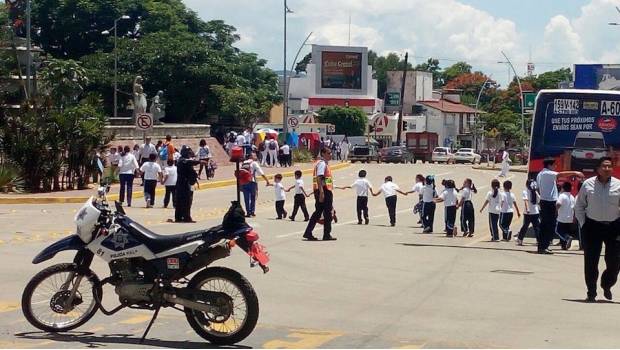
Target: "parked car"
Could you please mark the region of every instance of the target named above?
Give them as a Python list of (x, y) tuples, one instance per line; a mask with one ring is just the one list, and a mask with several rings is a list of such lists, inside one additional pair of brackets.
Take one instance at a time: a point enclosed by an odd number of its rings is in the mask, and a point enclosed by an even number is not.
[(431, 160), (434, 162), (444, 163), (449, 164), (454, 163), (454, 155), (449, 147), (436, 147), (433, 151)]
[(379, 154), (379, 158), (381, 162), (385, 162), (390, 163), (390, 162), (399, 163), (414, 163), (414, 155), (404, 146), (393, 146), (391, 147), (386, 147), (380, 150)]
[(355, 145), (353, 146), (349, 155), (349, 160), (353, 163), (358, 161), (366, 163), (373, 161), (380, 162), (378, 148), (375, 144), (361, 144), (359, 145)]
[(481, 155), (475, 153), (473, 149), (471, 148), (461, 148), (455, 153), (454, 158), (455, 163), (469, 163), (476, 164), (480, 163), (481, 159)]

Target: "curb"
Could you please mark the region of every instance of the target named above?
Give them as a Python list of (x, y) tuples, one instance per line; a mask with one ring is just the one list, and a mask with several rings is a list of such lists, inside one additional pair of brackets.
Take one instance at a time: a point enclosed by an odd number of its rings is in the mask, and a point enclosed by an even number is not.
[[(0, 197), (0, 205), (5, 204), (70, 204), (83, 203), (92, 196), (81, 196), (79, 197), (18, 197), (14, 198), (6, 197)], [(196, 191), (200, 191), (236, 185), (236, 179), (232, 179), (201, 183), (200, 188)], [(338, 163), (330, 167), (334, 171), (349, 167), (352, 163)], [(283, 177), (293, 177), (295, 170), (283, 172), (281, 173)], [(144, 194), (141, 190), (133, 193), (133, 198), (143, 198)], [(112, 194), (107, 197), (109, 201), (114, 201), (119, 199), (119, 194)], [(165, 188), (158, 186), (160, 188), (156, 190), (156, 195), (161, 195), (165, 193)], [(310, 169), (301, 169), (303, 174), (310, 174), (314, 171), (311, 167)], [(265, 175), (271, 180), (275, 174)]]
[[(473, 166), (472, 169), (479, 170), (499, 171), (502, 169), (500, 168), (483, 167), (477, 166)], [(528, 173), (528, 170), (526, 169), (510, 169), (510, 172), (523, 173)]]

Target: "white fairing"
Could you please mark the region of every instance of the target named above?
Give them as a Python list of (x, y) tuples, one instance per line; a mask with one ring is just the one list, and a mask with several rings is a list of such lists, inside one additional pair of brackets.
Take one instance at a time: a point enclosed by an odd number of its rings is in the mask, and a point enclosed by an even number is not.
[(156, 255), (157, 258), (161, 258), (164, 257), (181, 253), (186, 253), (191, 254), (200, 246), (205, 242), (201, 240), (198, 241), (194, 241), (177, 247), (160, 253)]
[(74, 218), (74, 222), (76, 225), (77, 234), (80, 238), (80, 239), (86, 243), (89, 243), (92, 239), (96, 224), (101, 213), (98, 209), (93, 206), (93, 197), (90, 197), (83, 206), (76, 214)]

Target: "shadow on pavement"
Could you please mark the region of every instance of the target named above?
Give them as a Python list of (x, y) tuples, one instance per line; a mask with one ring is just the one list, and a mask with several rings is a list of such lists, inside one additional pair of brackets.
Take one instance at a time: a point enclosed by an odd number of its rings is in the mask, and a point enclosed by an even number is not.
[[(108, 334), (96, 335), (90, 332), (70, 332), (58, 333), (36, 332), (24, 332), (13, 334), (18, 338), (30, 340), (44, 340), (59, 342), (73, 343), (77, 342), (85, 345), (90, 348), (105, 347), (111, 344), (123, 344), (164, 348), (197, 349), (201, 348), (210, 349), (249, 349), (252, 347), (235, 345), (233, 346), (218, 346), (210, 344), (206, 341), (202, 342), (188, 341), (169, 341), (151, 338), (148, 338), (140, 345), (140, 337), (133, 334)], [(75, 345), (70, 345), (70, 347), (75, 347)]]
[(608, 300), (597, 300), (594, 302), (589, 302), (584, 299), (561, 299), (564, 301), (579, 303), (590, 304), (620, 304), (620, 302), (616, 302)]
[[(482, 250), (505, 251), (509, 251), (520, 252), (530, 254), (534, 254), (538, 255), (536, 251), (530, 251), (519, 249), (514, 248), (492, 247), (471, 246), (451, 245), (434, 244), (414, 243), (394, 243), (402, 246), (419, 247), (428, 247), (449, 248), (472, 249)], [(583, 254), (580, 252), (574, 251), (555, 251), (553, 255), (547, 255), (550, 256), (566, 256), (571, 255), (580, 256)], [(446, 238), (455, 239), (448, 237)], [(500, 243), (494, 243), (497, 244), (502, 244)], [(489, 241), (485, 243), (490, 243)]]

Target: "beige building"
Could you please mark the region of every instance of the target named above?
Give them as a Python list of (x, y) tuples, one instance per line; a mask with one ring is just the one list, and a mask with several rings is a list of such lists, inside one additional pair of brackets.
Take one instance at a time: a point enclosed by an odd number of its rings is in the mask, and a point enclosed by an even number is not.
[[(403, 115), (411, 115), (415, 114), (412, 107), (419, 101), (427, 100), (432, 98), (433, 78), (432, 73), (419, 71), (408, 71), (405, 83), (404, 101), (403, 110)], [(396, 92), (400, 93), (402, 85), (402, 71), (387, 71), (387, 93)], [(385, 109), (385, 113), (395, 112), (399, 111), (400, 106), (388, 106), (386, 102)]]

